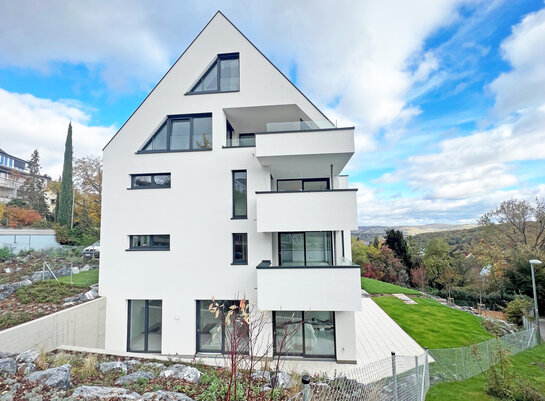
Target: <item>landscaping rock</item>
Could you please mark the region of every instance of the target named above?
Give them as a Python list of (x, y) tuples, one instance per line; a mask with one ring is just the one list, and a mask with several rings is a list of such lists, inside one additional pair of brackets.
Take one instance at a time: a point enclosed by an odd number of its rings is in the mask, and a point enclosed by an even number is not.
[(124, 361), (124, 364), (127, 366), (128, 370), (133, 370), (139, 368), (142, 364), (142, 362), (137, 360), (131, 359), (133, 360)]
[(142, 397), (142, 401), (195, 401), (184, 394), (180, 393), (160, 390), (160, 391), (144, 393)]
[(124, 363), (119, 361), (114, 361), (116, 362), (104, 362), (99, 364), (99, 370), (103, 373), (105, 373), (113, 371), (119, 371), (123, 373), (127, 373), (127, 367)]
[(98, 400), (108, 400), (112, 399), (121, 400), (139, 400), (141, 399), (139, 394), (130, 390), (122, 388), (113, 387), (91, 386), (85, 386), (85, 385), (76, 388), (73, 394), (73, 399)]
[(7, 358), (15, 358), (18, 354), (16, 353), (4, 352), (0, 352), (0, 359)]
[(17, 356), (16, 361), (18, 363), (34, 363), (38, 357), (40, 352), (34, 349), (30, 349), (22, 353)]
[(115, 381), (116, 386), (117, 385), (121, 385), (135, 382), (139, 379), (141, 378), (150, 379), (154, 379), (156, 375), (151, 372), (139, 371), (136, 372), (121, 377)]
[(154, 369), (158, 369), (161, 370), (165, 369), (165, 365), (161, 363), (155, 362), (145, 362), (143, 365), (143, 367)]
[(71, 274), (74, 275), (79, 274), (80, 272), (80, 271), (79, 267), (72, 267), (71, 270)]
[(92, 289), (88, 291), (83, 295), (83, 296), (85, 300), (92, 300), (98, 298), (98, 292), (96, 289)]
[(28, 376), (26, 380), (43, 384), (50, 387), (54, 387), (64, 389), (68, 389), (71, 385), (70, 376), (71, 364), (66, 364), (59, 367), (52, 368), (42, 371), (33, 372)]
[(9, 358), (2, 358), (4, 359), (0, 359), (0, 376), (5, 375), (11, 376), (15, 374), (17, 370), (17, 365), (15, 361), (13, 359)]
[(259, 379), (264, 380), (268, 382), (270, 382), (271, 376), (270, 372), (266, 371), (256, 371), (251, 374), (252, 379), (259, 380)]
[(36, 371), (36, 365), (33, 363), (20, 363), (22, 364), (18, 364), (17, 373), (21, 375), (28, 375)]
[(175, 364), (162, 371), (159, 376), (162, 377), (171, 377), (177, 379), (185, 380), (192, 383), (197, 383), (200, 379), (201, 373), (198, 369), (180, 364)]
[(0, 284), (0, 300), (6, 299), (8, 297), (20, 287), (29, 285), (33, 282), (27, 279), (22, 280), (22, 281), (5, 284)]
[(292, 386), (292, 379), (290, 375), (286, 373), (282, 372), (277, 373), (279, 374), (273, 374), (271, 378), (271, 382), (275, 388), (281, 388), (290, 389)]

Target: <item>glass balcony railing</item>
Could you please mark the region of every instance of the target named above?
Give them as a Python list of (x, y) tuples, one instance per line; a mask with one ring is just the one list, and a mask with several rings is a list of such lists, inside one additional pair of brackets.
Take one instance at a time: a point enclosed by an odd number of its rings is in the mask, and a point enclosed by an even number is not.
[(301, 121), (283, 122), (278, 122), (266, 123), (266, 132), (273, 132), (296, 131), (314, 130), (325, 129), (329, 129), (336, 128), (334, 124), (327, 120), (299, 120)]
[(255, 147), (255, 135), (253, 134), (244, 134), (240, 136), (235, 138), (227, 138), (226, 141), (226, 147)]

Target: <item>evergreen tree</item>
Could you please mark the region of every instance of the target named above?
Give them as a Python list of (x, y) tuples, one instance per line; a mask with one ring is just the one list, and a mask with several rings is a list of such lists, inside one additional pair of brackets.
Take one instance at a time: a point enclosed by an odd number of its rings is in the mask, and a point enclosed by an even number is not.
[(60, 194), (58, 190), (56, 190), (55, 206), (54, 211), (54, 221), (57, 222), (58, 220), (58, 215), (60, 200)]
[(380, 245), (380, 241), (378, 237), (378, 236), (375, 235), (373, 243), (373, 246), (377, 249), (379, 249)]
[(36, 148), (32, 154), (28, 166), (29, 173), (23, 184), (19, 189), (19, 193), (22, 199), (27, 202), (29, 207), (35, 210), (43, 216), (44, 216), (49, 212), (45, 198), (44, 191), (45, 186), (44, 179), (40, 172), (40, 159), (38, 150)]
[(393, 251), (395, 256), (402, 261), (403, 264), (406, 268), (407, 272), (410, 277), (410, 271), (412, 268), (413, 263), (412, 262), (409, 248), (405, 239), (404, 240), (403, 232), (399, 230), (389, 229), (386, 232), (385, 244)]
[(65, 145), (64, 162), (62, 175), (61, 190), (60, 194), (59, 207), (57, 215), (57, 223), (71, 229), (72, 221), (73, 195), (72, 162), (72, 158), (73, 154), (72, 149), (72, 127), (70, 122)]

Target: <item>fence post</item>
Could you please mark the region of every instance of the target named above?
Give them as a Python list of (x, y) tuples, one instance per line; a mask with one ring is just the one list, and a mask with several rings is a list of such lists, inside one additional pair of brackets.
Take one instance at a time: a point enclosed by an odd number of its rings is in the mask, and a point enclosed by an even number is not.
[(426, 387), (426, 376), (429, 375), (428, 355), (429, 353), (428, 348), (425, 348), (425, 357), (423, 370), (422, 375), (422, 383), (421, 388), (420, 401), (424, 401), (426, 393), (425, 389)]
[(398, 389), (397, 382), (396, 363), (396, 356), (395, 352), (391, 351), (392, 367), (393, 386), (394, 400), (398, 401)]
[(466, 365), (465, 356), (465, 347), (463, 346), (461, 347), (462, 357), (462, 364), (463, 372), (462, 374), (464, 379), (468, 378), (467, 377)]
[(307, 375), (303, 375), (301, 379), (302, 385), (302, 400), (305, 401), (309, 401), (311, 400), (310, 383), (310, 377)]

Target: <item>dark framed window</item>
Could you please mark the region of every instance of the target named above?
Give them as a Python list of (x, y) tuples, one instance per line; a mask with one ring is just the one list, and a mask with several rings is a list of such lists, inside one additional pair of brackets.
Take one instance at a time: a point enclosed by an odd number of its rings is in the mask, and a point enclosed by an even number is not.
[(161, 353), (162, 322), (162, 300), (128, 300), (128, 315), (127, 338), (127, 352), (152, 352)]
[(333, 253), (332, 232), (324, 232), (319, 231), (315, 232), (290, 232), (278, 233), (279, 261), (279, 266), (328, 266), (333, 265)]
[(161, 188), (171, 188), (171, 173), (161, 173), (159, 174), (131, 174), (131, 189)]
[(203, 114), (179, 115), (167, 116), (167, 120), (156, 132), (146, 144), (138, 153), (168, 152), (185, 151), (193, 151), (212, 150), (212, 113), (201, 113)]
[(210, 93), (237, 91), (241, 88), (240, 87), (239, 53), (230, 53), (228, 54), (220, 54), (206, 72), (201, 76), (197, 82), (189, 92), (189, 94)]
[(243, 320), (238, 312), (234, 315), (237, 317), (231, 320), (230, 324), (226, 324), (225, 320), (226, 314), (232, 306), (241, 304), (239, 300), (216, 300), (215, 302), (222, 306), (219, 309), (218, 316), (210, 311), (209, 307), (214, 302), (211, 300), (196, 300), (197, 320), (196, 330), (197, 344), (197, 352), (216, 353), (228, 353), (231, 348), (232, 340), (236, 335), (239, 338), (246, 338), (246, 342), (242, 341), (242, 344), (238, 346), (238, 352), (247, 352), (247, 343), (249, 336), (248, 325)]
[(170, 235), (130, 235), (130, 250), (163, 250), (167, 251), (170, 250)]
[(248, 250), (247, 237), (247, 233), (233, 233), (233, 260), (232, 264), (240, 264), (247, 265), (248, 261)]
[(307, 312), (293, 311), (278, 311), (273, 313), (273, 346), (275, 355), (299, 356), (313, 358), (336, 357), (336, 344), (334, 312), (328, 311), (311, 311)]
[(326, 190), (330, 190), (330, 183), (329, 178), (313, 178), (311, 179), (281, 179), (277, 180), (277, 191), (307, 191)]
[(233, 219), (247, 219), (247, 174), (246, 170), (238, 170), (236, 171), (232, 171), (232, 180), (233, 202)]
[(248, 147), (255, 146), (255, 133), (242, 133), (240, 134), (239, 135), (239, 146), (246, 146)]

